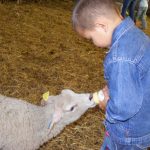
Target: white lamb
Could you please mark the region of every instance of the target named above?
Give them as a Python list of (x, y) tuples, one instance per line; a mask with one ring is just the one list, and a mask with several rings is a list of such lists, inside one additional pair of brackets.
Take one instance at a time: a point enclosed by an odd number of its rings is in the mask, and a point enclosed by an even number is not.
[(80, 117), (87, 109), (95, 106), (95, 103), (89, 98), (91, 94), (77, 94), (70, 90), (63, 90), (60, 95), (54, 96), (49, 96), (46, 106), (37, 106), (24, 101), (13, 98), (2, 96), (0, 96), (0, 149), (5, 150), (33, 150), (38, 149), (40, 145), (59, 134), (64, 127), (69, 124), (80, 118)]

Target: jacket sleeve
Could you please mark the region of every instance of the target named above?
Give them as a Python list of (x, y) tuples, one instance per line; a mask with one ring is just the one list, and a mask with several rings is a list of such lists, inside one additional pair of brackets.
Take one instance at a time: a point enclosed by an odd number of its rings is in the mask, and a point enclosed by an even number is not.
[(108, 65), (107, 67), (108, 85), (109, 89), (110, 99), (108, 102), (106, 110), (106, 119), (111, 122), (114, 123), (117, 121), (124, 121), (129, 119), (135, 115), (139, 110), (141, 107), (143, 99), (143, 90), (140, 78), (140, 75), (138, 70), (135, 64), (132, 63), (127, 61), (126, 62), (122, 61), (118, 61), (120, 62), (114, 62)]

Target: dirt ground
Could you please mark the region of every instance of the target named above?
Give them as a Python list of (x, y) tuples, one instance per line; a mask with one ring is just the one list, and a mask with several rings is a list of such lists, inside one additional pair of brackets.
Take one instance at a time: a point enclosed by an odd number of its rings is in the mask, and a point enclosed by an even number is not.
[[(97, 48), (90, 42), (81, 38), (73, 31), (71, 21), (71, 13), (74, 5), (72, 1), (64, 0), (62, 1), (58, 0), (54, 0), (44, 4), (26, 3), (28, 4), (17, 5), (13, 1), (13, 3), (0, 4), (0, 94), (23, 99), (34, 104), (40, 104), (41, 97), (43, 93), (49, 90), (51, 94), (57, 94), (64, 89), (71, 89), (78, 93), (87, 92), (93, 92), (98, 90), (104, 86), (105, 82), (103, 78), (103, 60), (105, 55), (106, 49), (101, 49)], [(104, 116), (103, 112), (97, 107), (90, 110), (78, 121), (66, 127), (60, 135), (43, 145), (39, 150), (98, 150), (102, 142), (104, 128), (102, 124)], [(150, 20), (148, 17), (148, 26), (150, 26)], [(150, 30), (146, 30), (146, 33), (150, 34)]]

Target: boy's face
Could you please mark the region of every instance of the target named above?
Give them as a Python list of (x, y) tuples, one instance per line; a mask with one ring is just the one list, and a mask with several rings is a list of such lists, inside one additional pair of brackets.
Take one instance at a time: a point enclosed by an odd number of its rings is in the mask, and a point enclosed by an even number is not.
[(103, 26), (99, 25), (90, 30), (83, 30), (78, 28), (77, 31), (81, 36), (87, 39), (92, 40), (92, 41), (94, 44), (95, 45), (98, 47), (103, 47), (101, 48), (108, 47), (111, 45), (112, 33), (111, 33)]

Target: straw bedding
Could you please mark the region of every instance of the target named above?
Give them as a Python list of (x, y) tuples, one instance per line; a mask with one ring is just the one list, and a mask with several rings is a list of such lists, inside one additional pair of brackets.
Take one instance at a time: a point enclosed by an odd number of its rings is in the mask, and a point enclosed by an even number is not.
[[(80, 93), (85, 92), (93, 92), (98, 90), (104, 86), (105, 82), (103, 78), (103, 60), (105, 55), (106, 49), (100, 49), (95, 47), (88, 41), (81, 38), (73, 31), (71, 23), (71, 13), (74, 5), (72, 1), (66, 0), (61, 1), (57, 0), (54, 0), (47, 3), (28, 3), (17, 6), (15, 2), (0, 4), (0, 94), (23, 99), (34, 104), (40, 104), (41, 96), (45, 91), (49, 90), (51, 94), (58, 94), (63, 89), (68, 88)], [(97, 107), (90, 110), (78, 121), (66, 127), (64, 131), (60, 135), (43, 145), (39, 150), (99, 150), (100, 145), (102, 144), (104, 129), (102, 122), (104, 117), (103, 112)]]

